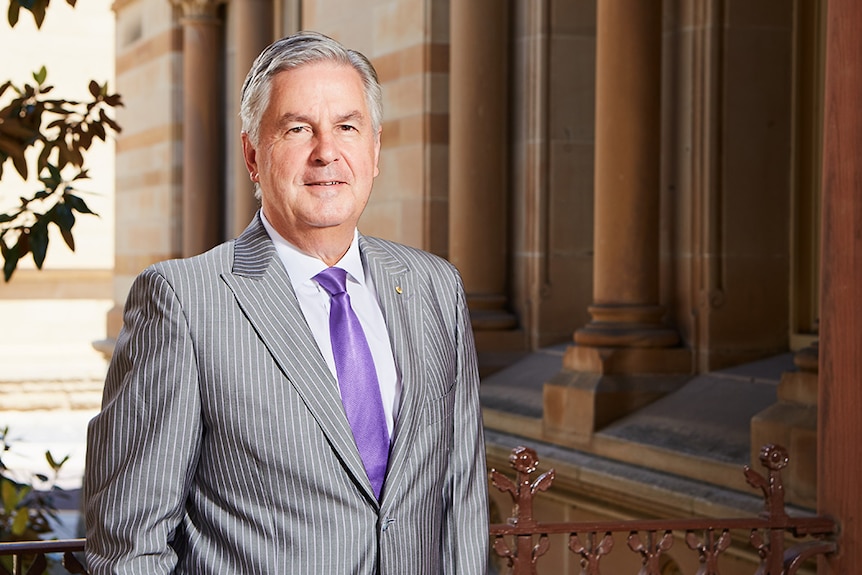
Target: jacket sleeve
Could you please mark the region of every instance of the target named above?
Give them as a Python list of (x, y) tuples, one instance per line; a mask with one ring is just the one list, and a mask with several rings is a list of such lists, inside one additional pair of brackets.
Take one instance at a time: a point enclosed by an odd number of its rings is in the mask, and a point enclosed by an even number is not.
[(447, 491), (451, 496), (444, 511), (444, 546), (444, 572), (448, 575), (485, 575), (487, 567), (489, 538), (489, 518), (487, 488), (487, 475), (482, 416), (479, 398), (479, 379), (474, 339), (464, 292), (459, 276), (456, 321), (457, 352), (456, 392), (454, 412), (454, 442), (452, 446)]
[(194, 347), (184, 312), (174, 290), (163, 276), (151, 268), (143, 272), (133, 284), (124, 313), (124, 324), (107, 375), (101, 412), (89, 423), (83, 497), (87, 537), (86, 552), (90, 573), (97, 575), (120, 572), (153, 575), (172, 572), (178, 558), (170, 542), (184, 515), (185, 502), (198, 457), (201, 433), (200, 402)]

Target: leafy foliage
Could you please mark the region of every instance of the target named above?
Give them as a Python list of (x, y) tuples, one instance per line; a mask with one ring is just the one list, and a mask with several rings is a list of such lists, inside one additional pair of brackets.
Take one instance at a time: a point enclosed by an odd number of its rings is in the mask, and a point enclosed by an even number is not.
[[(16, 480), (3, 460), (3, 455), (10, 450), (11, 446), (8, 441), (9, 427), (0, 428), (0, 541), (34, 541), (51, 535), (53, 528), (51, 522), (57, 519), (58, 511), (53, 497), (63, 490), (56, 485), (56, 480), (62, 467), (68, 459), (68, 455), (60, 460), (55, 459), (49, 450), (44, 453), (51, 470), (52, 478), (42, 474), (34, 474), (29, 482)], [(0, 558), (0, 572), (17, 573), (13, 568), (10, 556)], [(33, 484), (35, 480), (47, 484), (48, 489), (36, 490)], [(24, 561), (23, 569), (27, 570), (32, 559)]]
[[(85, 153), (96, 139), (104, 141), (109, 136), (120, 132), (121, 128), (107, 113), (107, 109), (123, 105), (119, 94), (110, 94), (107, 85), (91, 80), (88, 87), (91, 100), (84, 102), (50, 97), (53, 87), (46, 84), (47, 71), (44, 66), (33, 74), (34, 85), (27, 83), (19, 87), (8, 80), (0, 86), (0, 181), (4, 175), (4, 169), (9, 163), (24, 181), (33, 173), (42, 184), (41, 188), (19, 197), (20, 205), (0, 215), (0, 254), (4, 259), (3, 273), (5, 282), (11, 278), (21, 259), (30, 254), (39, 270), (43, 265), (49, 241), (49, 227), (52, 223), (58, 227), (67, 246), (74, 251), (75, 245), (72, 229), (76, 220), (76, 213), (95, 215), (78, 193), (75, 183), (88, 177), (84, 164)], [(38, 27), (42, 25), (50, 0), (9, 0), (8, 23), (14, 27), (18, 20), (22, 8), (31, 12)], [(77, 0), (65, 0), (73, 7)]]
[(55, 459), (49, 450), (45, 453), (46, 459), (52, 471), (53, 477), (49, 477), (43, 474), (35, 474), (32, 479), (49, 484), (49, 490), (35, 490), (32, 482), (23, 482), (15, 480), (3, 460), (3, 455), (10, 450), (11, 446), (8, 441), (9, 433), (8, 427), (0, 428), (0, 500), (3, 504), (0, 508), (0, 541), (25, 541), (38, 539), (52, 532), (51, 521), (57, 518), (57, 510), (52, 497), (63, 490), (55, 485), (57, 477), (68, 456), (60, 460)]
[[(50, 0), (10, 0), (10, 4), (8, 10), (8, 21), (10, 26), (13, 27), (18, 23), (21, 7), (31, 12), (38, 28), (40, 28), (44, 20)], [(76, 0), (66, 0), (67, 4), (74, 7), (76, 4)]]
[[(120, 95), (108, 93), (107, 86), (90, 80), (89, 90), (92, 100), (85, 102), (50, 98), (53, 87), (45, 84), (47, 70), (43, 67), (33, 75), (34, 83), (18, 87), (8, 81), (0, 86), (0, 103), (10, 90), (15, 96), (0, 110), (0, 180), (8, 160), (23, 180), (32, 172), (28, 158), (36, 157), (35, 170), (43, 187), (29, 196), (22, 196), (18, 207), (0, 215), (0, 248), (4, 261), (4, 280), (9, 280), (22, 257), (31, 254), (37, 267), (41, 269), (49, 243), (48, 226), (57, 225), (69, 249), (76, 249), (71, 231), (76, 219), (75, 213), (94, 214), (72, 184), (88, 177), (84, 164), (84, 154), (96, 139), (104, 141), (111, 132), (120, 132), (120, 126), (106, 114), (106, 109), (122, 104)], [(67, 166), (72, 173), (70, 179), (63, 176)], [(26, 154), (30, 148), (37, 150), (39, 154)]]

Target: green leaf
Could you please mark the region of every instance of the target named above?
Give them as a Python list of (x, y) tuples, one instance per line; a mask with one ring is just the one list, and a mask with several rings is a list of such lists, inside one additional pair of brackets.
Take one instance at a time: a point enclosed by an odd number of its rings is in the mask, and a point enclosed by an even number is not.
[(38, 29), (40, 29), (44, 21), (48, 4), (50, 0), (36, 0), (32, 2), (32, 6), (30, 9), (33, 15)]
[(104, 102), (108, 105), (113, 107), (120, 106), (124, 106), (123, 101), (122, 103), (121, 95), (117, 94), (113, 94), (105, 97)]
[(34, 262), (39, 270), (41, 269), (46, 256), (49, 239), (47, 227), (47, 221), (40, 219), (30, 230), (29, 238), (30, 242), (30, 249), (32, 252)]
[(34, 72), (33, 75), (34, 80), (40, 85), (44, 83), (46, 79), (47, 75), (47, 68), (43, 65), (38, 72)]
[(19, 536), (23, 535), (27, 529), (29, 522), (29, 507), (21, 507), (17, 512), (13, 521), (11, 530), (14, 535)]
[[(103, 125), (99, 123), (95, 123), (92, 125), (92, 129), (96, 137), (97, 137), (103, 141), (105, 141), (106, 137), (106, 133), (105, 129)], [(87, 144), (84, 149), (89, 148), (89, 144)]]
[[(57, 203), (51, 210), (54, 214), (54, 221), (60, 229), (60, 233), (70, 250), (75, 251), (75, 239), (72, 235), (72, 228), (75, 224), (75, 215), (70, 207), (62, 203)], [(51, 453), (46, 453), (46, 457), (50, 457)]]
[(11, 278), (17, 266), (17, 264), (21, 256), (21, 250), (19, 247), (20, 243), (13, 247), (4, 250), (4, 279), (7, 283)]
[(115, 132), (120, 133), (122, 128), (112, 119), (106, 114), (104, 108), (99, 111), (99, 119), (102, 124), (106, 124), (114, 130)]
[(26, 146), (21, 144), (14, 135), (6, 136), (10, 131), (10, 125), (16, 132), (19, 127), (15, 122), (5, 122), (0, 125), (0, 135), (0, 151), (5, 156), (11, 159), (16, 170), (21, 175), (22, 179), (26, 179), (26, 175), (28, 171), (25, 154)]
[(55, 460), (53, 456), (49, 450), (45, 452), (46, 459), (51, 467), (55, 472), (59, 471), (61, 467), (65, 464), (69, 457), (67, 454), (63, 459), (59, 461)]
[(26, 180), (28, 176), (28, 168), (24, 154), (23, 148), (20, 155), (11, 156), (12, 161), (15, 168), (17, 172), (18, 172), (22, 179)]
[(0, 497), (2, 497), (3, 505), (6, 515), (10, 515), (17, 506), (19, 501), (18, 492), (14, 484), (10, 481), (4, 479), (0, 488)]
[(58, 203), (49, 211), (54, 213), (53, 220), (61, 230), (71, 230), (75, 222), (75, 216), (71, 208), (66, 203)]
[(8, 11), (7, 17), (9, 25), (14, 28), (17, 23), (19, 19), (20, 7), (21, 7), (17, 0), (10, 0), (10, 5)]
[(63, 199), (64, 201), (71, 209), (76, 210), (81, 213), (87, 213), (96, 215), (94, 211), (93, 213), (86, 204), (84, 200), (78, 196), (77, 196), (68, 192), (64, 194)]
[[(40, 174), (49, 164), (48, 163), (49, 157), (55, 146), (54, 142), (46, 142), (43, 147), (42, 151), (39, 155), (37, 162), (37, 169)], [(40, 178), (40, 180), (44, 182), (44, 179)]]
[(71, 229), (61, 228), (61, 235), (67, 245), (71, 251), (75, 251), (75, 241)]

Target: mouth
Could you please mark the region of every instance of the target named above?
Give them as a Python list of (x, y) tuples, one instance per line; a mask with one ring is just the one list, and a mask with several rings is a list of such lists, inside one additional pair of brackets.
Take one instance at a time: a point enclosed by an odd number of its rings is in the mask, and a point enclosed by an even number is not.
[(332, 186), (344, 184), (346, 182), (333, 180), (334, 181), (320, 181), (308, 182), (304, 185), (309, 186)]

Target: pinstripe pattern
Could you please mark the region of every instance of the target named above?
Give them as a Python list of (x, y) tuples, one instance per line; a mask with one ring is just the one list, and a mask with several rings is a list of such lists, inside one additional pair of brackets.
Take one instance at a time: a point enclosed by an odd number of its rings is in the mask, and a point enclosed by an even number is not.
[(341, 405), (338, 388), (304, 320), (288, 277), (257, 217), (241, 237), (196, 258), (160, 263), (144, 271), (135, 281), (126, 304), (124, 324), (107, 377), (102, 411), (90, 422), (84, 488), (88, 564), (92, 573), (285, 574), (484, 575), (488, 530), (485, 464), (474, 345), (460, 279), (451, 264), (424, 252), (362, 235), (359, 249), (377, 288), (403, 387), (388, 473), (380, 503), (375, 500)]

